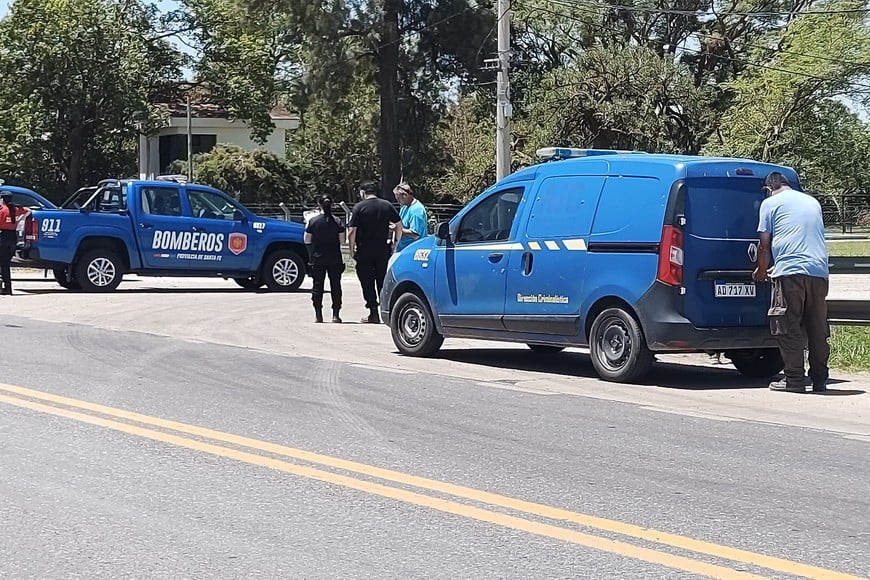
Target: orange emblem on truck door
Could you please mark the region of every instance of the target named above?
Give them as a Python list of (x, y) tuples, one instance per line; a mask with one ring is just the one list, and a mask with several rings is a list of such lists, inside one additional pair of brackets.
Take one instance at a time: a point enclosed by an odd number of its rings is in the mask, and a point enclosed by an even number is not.
[(228, 248), (233, 254), (238, 255), (245, 251), (247, 246), (247, 236), (243, 233), (230, 233), (228, 239)]

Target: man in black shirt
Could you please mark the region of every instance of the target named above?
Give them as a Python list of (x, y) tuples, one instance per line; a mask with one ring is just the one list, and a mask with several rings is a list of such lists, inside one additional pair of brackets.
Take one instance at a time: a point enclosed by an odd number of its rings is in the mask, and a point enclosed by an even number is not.
[(390, 237), (394, 234), (396, 242), (401, 238), (402, 232), (401, 218), (395, 207), (387, 201), (378, 197), (378, 186), (372, 181), (363, 181), (360, 185), (360, 195), (362, 200), (354, 206), (348, 226), (348, 243), (351, 254), (356, 261), (356, 269), (369, 314), (361, 320), (365, 323), (379, 323), (378, 300), (386, 274), (387, 266), (392, 250)]

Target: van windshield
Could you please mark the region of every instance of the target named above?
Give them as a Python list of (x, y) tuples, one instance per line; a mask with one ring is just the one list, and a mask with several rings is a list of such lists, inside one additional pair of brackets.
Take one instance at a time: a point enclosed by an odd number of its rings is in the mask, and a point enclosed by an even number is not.
[(762, 190), (763, 179), (740, 177), (701, 177), (686, 180), (687, 189), (686, 214), (692, 235), (707, 238), (756, 238), (760, 205), (764, 198)]

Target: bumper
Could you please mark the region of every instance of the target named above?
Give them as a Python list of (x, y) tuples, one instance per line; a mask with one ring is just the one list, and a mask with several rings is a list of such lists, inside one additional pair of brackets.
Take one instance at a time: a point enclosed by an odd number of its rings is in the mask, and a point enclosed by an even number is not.
[(397, 286), (397, 282), (391, 270), (388, 269), (379, 299), (379, 307), (381, 319), (386, 325), (390, 326), (390, 311), (393, 300), (393, 294)]
[(655, 352), (721, 351), (740, 349), (775, 348), (779, 345), (767, 326), (755, 326), (708, 328), (698, 328), (679, 313), (679, 297), (673, 288), (657, 283), (636, 303), (636, 310), (643, 329), (648, 347)]

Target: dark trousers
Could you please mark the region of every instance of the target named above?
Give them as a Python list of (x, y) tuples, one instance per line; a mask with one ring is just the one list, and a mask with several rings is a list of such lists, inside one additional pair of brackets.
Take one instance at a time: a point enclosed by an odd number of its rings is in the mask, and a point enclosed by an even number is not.
[(326, 277), (328, 276), (329, 280), (332, 307), (335, 312), (342, 307), (342, 297), (341, 276), (345, 268), (344, 264), (335, 264), (333, 265), (316, 265), (312, 266), (311, 274), (313, 280), (312, 301), (314, 308), (318, 310), (322, 309), (323, 303), (323, 297)]
[(13, 230), (0, 230), (0, 277), (2, 277), (2, 291), (9, 293), (12, 291), (11, 268), (11, 261), (15, 253), (17, 241), (17, 233)]
[(776, 336), (784, 363), (784, 373), (788, 385), (802, 387), (804, 380), (804, 348), (809, 348), (809, 375), (813, 382), (825, 382), (828, 377), (828, 363), (830, 352), (828, 340), (830, 333), (827, 318), (827, 309), (826, 300), (829, 284), (827, 279), (802, 275), (779, 277), (773, 280), (770, 320), (772, 334)]
[(358, 253), (356, 264), (356, 272), (361, 285), (366, 308), (371, 309), (376, 309), (379, 304), (379, 296), (383, 286), (390, 254), (387, 248), (384, 252), (376, 254), (368, 254)]

